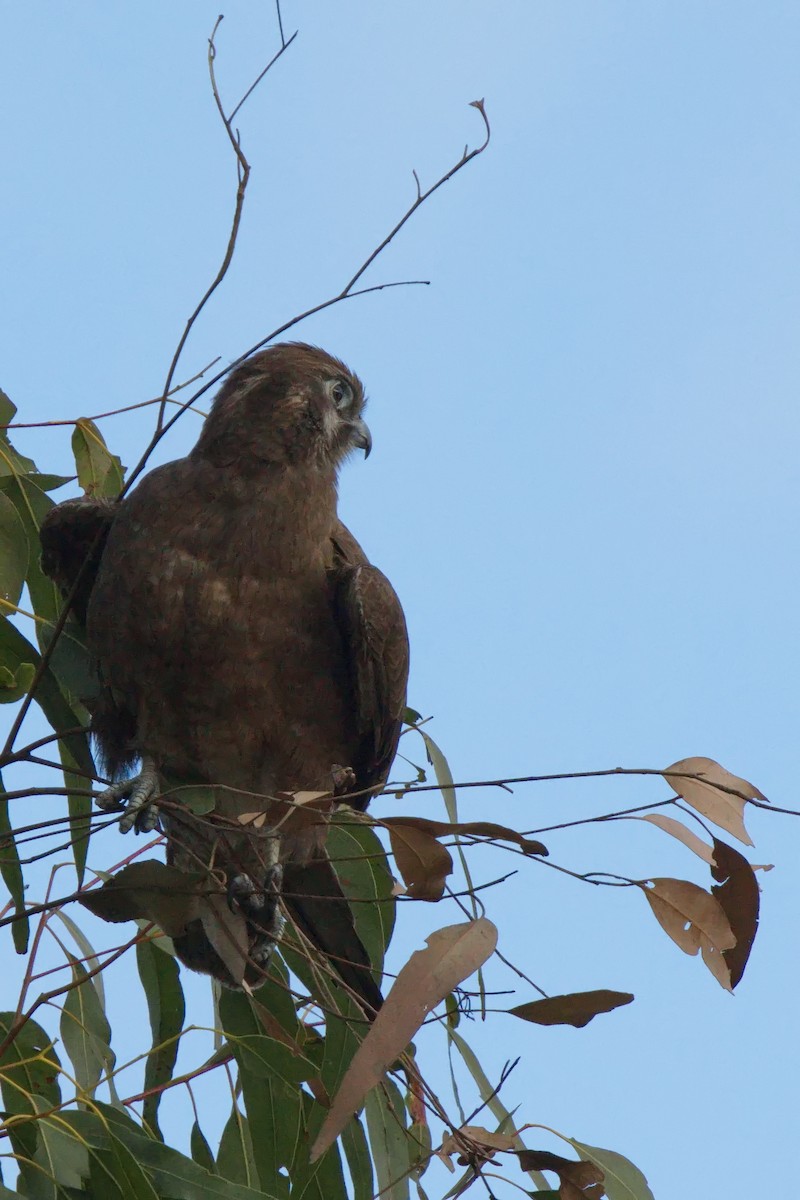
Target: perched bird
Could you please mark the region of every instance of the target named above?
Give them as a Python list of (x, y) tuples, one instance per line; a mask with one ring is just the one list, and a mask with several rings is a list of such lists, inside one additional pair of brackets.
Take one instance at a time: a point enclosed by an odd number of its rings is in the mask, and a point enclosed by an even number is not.
[(233, 985), (258, 982), (281, 925), (278, 896), (301, 931), (329, 957), (340, 977), (374, 1009), (381, 999), (323, 844), (324, 824), (287, 832), (242, 825), (237, 818), (259, 809), (259, 799), (310, 791), (360, 793), (351, 803), (362, 810), (387, 779), (400, 735), (408, 672), (408, 640), (402, 609), (393, 589), (337, 516), (337, 472), (350, 451), (371, 449), (362, 383), (339, 361), (318, 348), (295, 343), (274, 346), (245, 361), (225, 381), (190, 455), (153, 470), (119, 504), (85, 498), (52, 509), (41, 530), (43, 568), (66, 591), (79, 579), (73, 604), (98, 669), (102, 689), (93, 705), (92, 727), (104, 766), (115, 782), (97, 801), (106, 809), (128, 801), (120, 827), (154, 827), (154, 801), (172, 787), (189, 784), (209, 788), (215, 807), (203, 817), (173, 802), (161, 811), (171, 864), (187, 872), (206, 871), (223, 885), (228, 903), (244, 921), (246, 962), (238, 979), (212, 920), (195, 920), (176, 941), (176, 951), (188, 966)]

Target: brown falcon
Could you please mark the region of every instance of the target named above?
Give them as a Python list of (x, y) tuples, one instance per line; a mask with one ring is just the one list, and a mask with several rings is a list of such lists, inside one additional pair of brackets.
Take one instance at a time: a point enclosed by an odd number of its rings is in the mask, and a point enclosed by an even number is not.
[[(372, 439), (362, 416), (365, 399), (361, 382), (339, 360), (308, 344), (277, 345), (247, 360), (230, 375), (217, 396), (198, 442), (188, 456), (155, 469), (119, 504), (83, 498), (54, 507), (41, 530), (44, 569), (66, 590), (88, 557), (73, 603), (78, 619), (85, 617), (89, 650), (96, 660), (102, 686), (91, 721), (101, 757), (115, 784), (98, 800), (106, 809), (128, 800), (120, 827), (153, 828), (158, 795), (176, 785), (200, 785), (212, 791), (215, 812), (203, 818), (173, 803), (161, 810), (172, 864), (186, 871), (205, 869), (224, 881), (229, 904), (245, 918), (247, 934), (245, 981), (257, 983), (281, 925), (276, 898), (280, 891), (291, 918), (331, 960), (342, 978), (374, 1007), (381, 1003), (317, 828), (277, 837), (242, 826), (236, 818), (259, 807), (258, 798), (303, 791), (331, 792), (333, 777), (346, 792), (365, 792), (352, 803), (361, 809), (385, 782), (396, 751), (403, 713), (408, 670), (408, 643), (403, 612), (393, 589), (337, 517), (337, 471), (353, 448), (369, 453)], [(233, 984), (228, 962), (198, 919), (176, 941), (177, 954), (190, 966)]]

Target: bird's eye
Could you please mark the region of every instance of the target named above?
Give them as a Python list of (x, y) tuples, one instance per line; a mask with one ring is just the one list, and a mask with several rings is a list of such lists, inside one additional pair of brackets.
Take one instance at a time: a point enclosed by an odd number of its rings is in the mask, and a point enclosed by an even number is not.
[(334, 380), (330, 386), (330, 395), (333, 402), (337, 409), (341, 410), (349, 406), (353, 399), (353, 390), (349, 383), (344, 380)]

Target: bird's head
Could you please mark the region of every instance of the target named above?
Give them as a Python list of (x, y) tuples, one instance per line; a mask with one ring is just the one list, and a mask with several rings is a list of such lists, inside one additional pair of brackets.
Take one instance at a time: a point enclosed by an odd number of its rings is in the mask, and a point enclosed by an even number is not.
[(373, 441), (362, 414), (366, 399), (361, 381), (340, 361), (319, 348), (300, 343), (277, 344), (247, 360), (230, 375), (217, 395), (195, 452), (221, 465), (235, 464), (257, 468), (259, 464), (316, 466), (336, 470), (348, 453), (359, 448), (368, 456)]

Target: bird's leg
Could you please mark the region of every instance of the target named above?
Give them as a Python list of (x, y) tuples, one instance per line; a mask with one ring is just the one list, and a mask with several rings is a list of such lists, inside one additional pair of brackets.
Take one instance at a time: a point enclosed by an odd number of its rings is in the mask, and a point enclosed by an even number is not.
[(249, 875), (241, 873), (229, 879), (227, 890), (229, 906), (234, 910), (238, 910), (270, 938), (277, 939), (282, 932), (284, 920), (279, 910), (279, 902), (284, 869), (278, 859), (280, 847), (279, 837), (270, 837), (266, 844), (266, 865), (261, 887), (257, 886)]
[(96, 805), (104, 811), (112, 811), (121, 808), (125, 810), (119, 822), (120, 832), (125, 833), (135, 827), (137, 832), (148, 833), (156, 827), (158, 819), (158, 811), (154, 802), (160, 791), (159, 777), (153, 760), (147, 756), (143, 756), (141, 771), (135, 776), (112, 785), (96, 797)]

